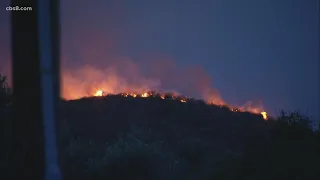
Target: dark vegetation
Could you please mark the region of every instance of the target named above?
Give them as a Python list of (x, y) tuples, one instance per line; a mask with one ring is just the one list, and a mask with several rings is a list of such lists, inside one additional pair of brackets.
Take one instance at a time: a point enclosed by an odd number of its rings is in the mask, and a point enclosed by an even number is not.
[[(58, 124), (61, 165), (66, 179), (79, 180), (86, 179), (98, 180), (102, 179), (115, 180), (163, 180), (243, 180), (275, 180), (279, 179), (302, 180), (320, 179), (320, 133), (311, 129), (310, 119), (296, 112), (289, 113), (281, 112), (278, 118), (264, 121), (261, 116), (248, 113), (233, 112), (224, 107), (210, 106), (200, 101), (193, 101), (185, 103), (170, 99), (162, 100), (158, 97), (144, 98), (133, 98), (118, 96), (109, 96), (98, 98), (87, 98), (70, 101), (61, 100)], [(4, 84), (5, 80), (1, 84), (0, 95), (1, 115), (1, 156), (0, 169), (5, 170), (5, 164), (11, 159), (7, 155), (11, 130), (7, 126), (10, 119), (10, 92)]]

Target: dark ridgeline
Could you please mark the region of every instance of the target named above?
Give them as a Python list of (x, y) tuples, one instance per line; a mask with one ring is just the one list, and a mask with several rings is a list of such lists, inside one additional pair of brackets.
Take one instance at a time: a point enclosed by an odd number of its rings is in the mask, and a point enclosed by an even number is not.
[(113, 95), (114, 96), (83, 98), (79, 100), (64, 101), (60, 107), (60, 142), (65, 150), (62, 154), (64, 163), (63, 167), (66, 179), (111, 179), (115, 180), (130, 179), (180, 179), (201, 180), (212, 179), (221, 180), (228, 179), (232, 180), (251, 179), (267, 180), (276, 179), (287, 179), (308, 180), (319, 179), (318, 169), (320, 160), (319, 153), (319, 131), (316, 135), (308, 126), (309, 118), (295, 112), (280, 115), (277, 122), (273, 117), (266, 121), (259, 115), (246, 112), (234, 112), (225, 107), (210, 105), (195, 100), (191, 100), (185, 103), (169, 98), (164, 100), (158, 97), (136, 98)]

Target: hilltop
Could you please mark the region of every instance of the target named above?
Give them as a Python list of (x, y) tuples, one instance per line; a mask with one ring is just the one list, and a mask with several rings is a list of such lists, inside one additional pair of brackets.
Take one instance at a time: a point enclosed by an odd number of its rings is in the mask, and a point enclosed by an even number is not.
[(268, 180), (275, 179), (292, 179), (311, 180), (320, 177), (318, 169), (320, 160), (319, 151), (320, 133), (315, 134), (308, 126), (308, 118), (300, 115), (298, 113), (284, 114), (276, 119), (270, 118), (266, 122), (261, 114), (254, 114), (247, 112), (242, 112), (222, 106), (210, 105), (201, 100), (183, 97), (174, 97), (169, 94), (165, 97), (156, 95), (143, 97), (124, 94), (90, 97), (74, 100), (61, 100), (59, 107), (59, 115), (57, 119), (61, 163), (64, 174), (64, 179), (72, 180), (103, 179), (118, 180), (122, 179), (147, 180), (196, 180), (229, 179), (233, 180), (250, 179)]
[[(156, 96), (135, 98), (121, 94), (102, 97), (90, 97), (77, 100), (63, 101), (61, 105), (59, 121), (60, 127), (60, 141), (62, 149), (65, 169), (69, 178), (75, 179), (87, 177), (89, 179), (210, 179), (240, 179), (252, 177), (254, 179), (270, 179), (274, 176), (285, 177), (290, 176), (294, 177), (309, 172), (309, 179), (313, 178), (314, 173), (308, 164), (314, 161), (315, 150), (312, 131), (307, 128), (297, 128), (292, 131), (280, 132), (286, 127), (272, 119), (265, 121), (261, 115), (244, 112), (236, 112), (222, 106), (209, 105), (200, 100), (190, 99), (186, 102), (182, 102), (180, 98), (163, 98)], [(284, 149), (289, 148), (293, 153), (287, 151), (279, 156), (303, 155), (303, 159), (297, 158), (293, 164), (289, 162), (291, 168), (298, 163), (306, 164), (300, 171), (294, 172), (289, 171), (285, 173), (275, 168), (274, 173), (269, 166), (275, 166), (280, 165), (271, 156), (274, 150), (274, 143), (278, 143), (280, 137), (284, 145), (277, 145), (276, 149)], [(270, 170), (270, 177), (263, 172), (268, 166)], [(293, 150), (292, 147), (299, 147), (301, 142), (305, 148)], [(299, 137), (289, 137), (291, 133)]]
[[(60, 108), (61, 116), (60, 118), (63, 123), (69, 123), (74, 124), (73, 130), (78, 133), (84, 133), (90, 136), (104, 137), (110, 135), (114, 135), (113, 132), (120, 132), (132, 125), (143, 126), (147, 126), (156, 130), (157, 129), (161, 131), (173, 128), (183, 129), (189, 133), (208, 133), (224, 129), (221, 133), (228, 134), (244, 132), (249, 133), (253, 130), (264, 130), (267, 126), (261, 114), (254, 114), (247, 112), (238, 112), (223, 106), (209, 105), (200, 100), (190, 99), (183, 101), (184, 97), (171, 98), (168, 96), (163, 100), (160, 96), (144, 97), (134, 97), (119, 95), (111, 95), (103, 97), (92, 97), (75, 100), (63, 101)], [(90, 132), (90, 128), (94, 129), (94, 133)], [(84, 129), (81, 129), (83, 124)]]

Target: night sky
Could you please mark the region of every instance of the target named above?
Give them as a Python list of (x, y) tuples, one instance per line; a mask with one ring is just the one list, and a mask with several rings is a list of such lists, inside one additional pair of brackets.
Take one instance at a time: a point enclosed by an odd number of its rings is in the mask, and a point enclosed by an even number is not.
[[(235, 104), (242, 104), (249, 100), (262, 100), (267, 111), (273, 114), (278, 109), (293, 110), (300, 110), (313, 116), (319, 117), (319, 42), (319, 22), (318, 1), (313, 0), (154, 0), (70, 0), (61, 2), (62, 14), (62, 50), (63, 68), (69, 68), (80, 67), (86, 64), (93, 64), (99, 67), (106, 67), (114, 60), (125, 57), (138, 64), (148, 61), (147, 57), (168, 58), (179, 66), (201, 66), (211, 78), (212, 86), (217, 89), (226, 101)], [(8, 63), (10, 59), (10, 45), (9, 12), (5, 11), (6, 2), (0, 1), (0, 52), (1, 72), (8, 72)]]

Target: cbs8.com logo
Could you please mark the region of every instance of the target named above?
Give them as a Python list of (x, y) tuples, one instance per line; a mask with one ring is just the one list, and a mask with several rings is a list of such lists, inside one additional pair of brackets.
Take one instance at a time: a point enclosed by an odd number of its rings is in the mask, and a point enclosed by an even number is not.
[(25, 7), (15, 6), (11, 7), (13, 6), (10, 6), (6, 7), (6, 10), (9, 11), (32, 11), (32, 7)]

